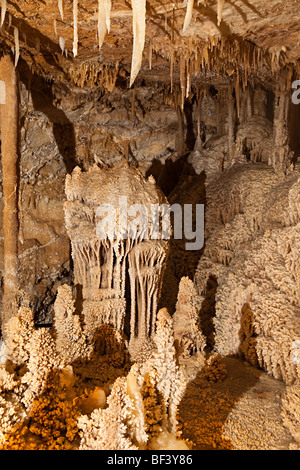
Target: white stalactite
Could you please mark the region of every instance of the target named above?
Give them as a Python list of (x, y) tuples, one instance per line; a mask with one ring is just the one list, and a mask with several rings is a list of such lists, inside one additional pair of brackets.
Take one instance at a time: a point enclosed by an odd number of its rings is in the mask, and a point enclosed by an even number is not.
[(63, 4), (63, 0), (58, 0), (58, 6), (60, 14), (62, 21), (64, 20), (64, 15)]
[(59, 37), (59, 44), (62, 51), (62, 55), (64, 53), (65, 49), (65, 39), (61, 37)]
[(14, 32), (15, 50), (15, 66), (16, 68), (19, 60), (20, 53), (19, 40), (19, 32), (18, 28), (14, 28)]
[(99, 48), (101, 48), (104, 40), (105, 35), (110, 32), (110, 20), (111, 4), (111, 0), (98, 0), (98, 34)]
[(73, 0), (73, 16), (74, 30), (73, 49), (73, 54), (75, 58), (78, 54), (78, 0)]
[(186, 13), (184, 23), (183, 29), (183, 33), (184, 33), (190, 24), (192, 17), (193, 8), (194, 4), (194, 0), (188, 0)]
[(218, 26), (219, 26), (222, 20), (224, 6), (225, 0), (218, 0), (217, 11), (217, 16)]
[(57, 36), (57, 23), (55, 18), (54, 20), (54, 28), (55, 36)]
[(134, 82), (134, 81), (140, 70), (142, 62), (142, 57), (144, 48), (145, 40), (146, 18), (146, 0), (132, 0), (133, 18), (133, 48), (131, 69), (130, 88)]
[(1, 3), (1, 22), (0, 27), (2, 27), (4, 23), (6, 14), (7, 5), (6, 0), (2, 0)]

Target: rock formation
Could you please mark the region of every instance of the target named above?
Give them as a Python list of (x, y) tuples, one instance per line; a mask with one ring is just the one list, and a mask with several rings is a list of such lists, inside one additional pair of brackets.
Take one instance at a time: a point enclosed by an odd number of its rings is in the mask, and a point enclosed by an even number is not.
[[(126, 307), (129, 315), (130, 331), (130, 347), (132, 351), (136, 348), (137, 352), (144, 346), (149, 346), (155, 330), (156, 316), (159, 296), (168, 250), (168, 240), (163, 240), (163, 232), (159, 230), (156, 237), (156, 227), (151, 221), (152, 214), (151, 209), (168, 203), (166, 199), (151, 180), (146, 181), (140, 172), (126, 162), (122, 162), (111, 169), (102, 169), (95, 165), (87, 173), (83, 173), (79, 168), (75, 168), (71, 176), (67, 176), (66, 187), (67, 201), (65, 205), (66, 227), (71, 240), (74, 265), (74, 280), (77, 290), (82, 289), (82, 314), (84, 318), (85, 329), (91, 336), (100, 324), (110, 324), (120, 331), (124, 330), (125, 325)], [(112, 212), (108, 214), (100, 213), (99, 207)], [(138, 211), (133, 213), (132, 208)], [(125, 296), (127, 293), (127, 306)]]

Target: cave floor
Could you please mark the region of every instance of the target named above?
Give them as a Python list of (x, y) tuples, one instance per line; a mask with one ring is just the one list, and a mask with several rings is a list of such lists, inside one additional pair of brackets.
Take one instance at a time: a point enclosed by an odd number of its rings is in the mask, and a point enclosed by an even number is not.
[(290, 444), (294, 442), (292, 437), (282, 422), (281, 411), (281, 400), (286, 388), (284, 383), (273, 378), (264, 372), (255, 368), (247, 363), (233, 357), (226, 357), (221, 360), (226, 367), (227, 373), (225, 379), (205, 377), (199, 371), (189, 383), (179, 408), (179, 420), (183, 438), (193, 444), (193, 450), (282, 450), (289, 449)]

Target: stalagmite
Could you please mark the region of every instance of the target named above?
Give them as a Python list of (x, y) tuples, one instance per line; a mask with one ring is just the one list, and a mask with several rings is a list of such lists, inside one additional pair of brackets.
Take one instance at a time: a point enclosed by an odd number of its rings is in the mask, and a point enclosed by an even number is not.
[(78, 0), (73, 0), (73, 16), (74, 30), (73, 49), (73, 53), (74, 57), (76, 57), (78, 53)]
[(217, 16), (218, 26), (219, 26), (222, 20), (223, 12), (223, 11), (225, 0), (218, 0), (217, 11)]
[(17, 66), (19, 59), (20, 52), (19, 41), (19, 32), (18, 28), (14, 28), (14, 32), (15, 48), (15, 67)]
[(0, 62), (0, 79), (5, 83), (5, 89), (4, 104), (0, 105), (1, 113), (1, 147), (4, 207), (3, 212), (4, 256), (4, 286), (3, 303), (2, 330), (5, 338), (5, 324), (10, 317), (17, 312), (18, 273), (18, 207), (17, 203), (18, 179), (17, 163), (18, 159), (18, 91), (17, 77), (14, 65), (8, 55), (4, 56)]
[(198, 326), (199, 307), (197, 307), (197, 293), (193, 283), (188, 277), (183, 277), (180, 281), (177, 300), (176, 309), (173, 316), (174, 326), (174, 337), (176, 342), (180, 349), (180, 354), (184, 357), (188, 357), (191, 355), (203, 352), (206, 345), (206, 341)]
[(6, 14), (7, 5), (6, 0), (2, 0), (1, 3), (1, 22), (0, 27), (2, 27), (4, 23)]
[(188, 0), (186, 13), (183, 28), (183, 33), (186, 31), (190, 23), (192, 18), (192, 14), (193, 10), (194, 0)]
[(98, 0), (98, 36), (99, 48), (101, 48), (104, 40), (105, 35), (110, 32), (110, 20), (111, 4), (111, 0)]
[(60, 14), (62, 21), (64, 20), (64, 13), (63, 4), (63, 0), (58, 0), (58, 6)]
[(140, 70), (142, 62), (142, 58), (145, 40), (146, 20), (146, 0), (132, 0), (133, 20), (133, 48), (131, 70), (130, 83), (130, 87), (133, 85), (134, 81)]

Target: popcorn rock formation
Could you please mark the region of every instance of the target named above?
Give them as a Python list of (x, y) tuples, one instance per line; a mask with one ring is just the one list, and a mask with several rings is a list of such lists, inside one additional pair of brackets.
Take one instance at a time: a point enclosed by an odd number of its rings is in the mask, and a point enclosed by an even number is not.
[[(118, 450), (137, 449), (188, 449), (187, 443), (179, 439), (177, 416), (177, 409), (186, 387), (186, 382), (176, 363), (176, 351), (174, 346), (173, 321), (166, 310), (159, 311), (157, 317), (157, 326), (152, 353), (144, 364), (132, 364), (127, 375), (114, 377), (111, 369), (105, 385), (105, 368), (114, 358), (113, 340), (121, 345), (121, 340), (113, 330), (112, 341), (109, 347), (107, 340), (107, 357), (97, 351), (97, 342), (89, 343), (89, 355), (82, 344), (68, 351), (70, 335), (73, 331), (72, 346), (76, 341), (77, 327), (76, 317), (70, 304), (69, 318), (63, 323), (63, 317), (58, 318), (54, 332), (46, 328), (34, 329), (32, 311), (21, 307), (17, 317), (17, 324), (10, 324), (9, 328), (15, 339), (15, 349), (10, 357), (18, 358), (18, 370), (11, 362), (10, 371), (4, 364), (0, 365), (0, 383), (1, 387), (0, 404), (0, 449), (95, 449), (99, 450), (112, 449)], [(96, 355), (96, 366), (102, 379), (89, 378), (88, 382), (81, 382), (84, 377), (83, 373), (89, 366), (93, 355)], [(70, 292), (64, 287), (65, 303)], [(82, 369), (78, 366), (79, 356), (83, 358)], [(61, 339), (66, 338), (63, 351)], [(70, 320), (74, 314), (73, 330)], [(82, 332), (81, 341), (86, 336)], [(56, 308), (59, 317), (59, 304)]]
[(195, 280), (198, 292), (202, 297), (202, 303), (205, 298), (205, 287), (210, 276), (214, 277), (217, 283), (215, 313), (213, 319), (215, 348), (222, 355), (242, 354), (254, 365), (258, 365), (276, 378), (290, 384), (299, 378), (296, 361), (293, 360), (293, 345), (299, 342), (300, 325), (299, 320), (299, 223), (299, 178), (297, 174), (293, 174), (283, 182), (270, 173), (267, 168), (237, 166), (230, 169), (230, 180), (224, 175), (207, 187), (208, 207), (206, 228), (207, 232), (207, 240), (204, 252), (197, 269)]

